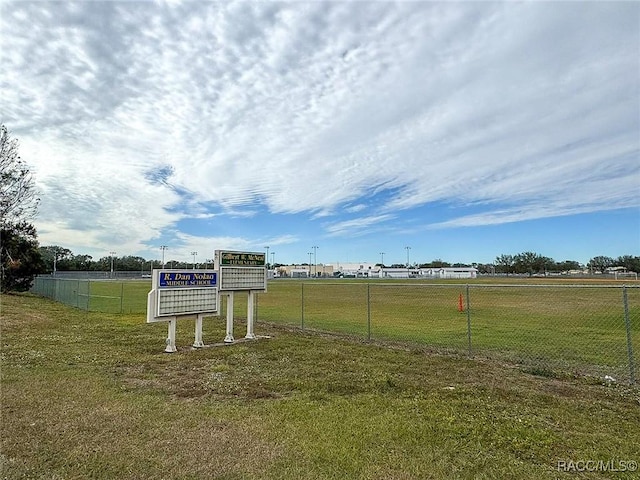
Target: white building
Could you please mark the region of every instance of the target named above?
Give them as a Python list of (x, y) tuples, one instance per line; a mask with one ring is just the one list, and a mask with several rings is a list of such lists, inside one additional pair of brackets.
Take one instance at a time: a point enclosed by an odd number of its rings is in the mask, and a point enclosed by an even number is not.
[(419, 272), (419, 276), (426, 277), (444, 279), (460, 279), (477, 278), (478, 269), (471, 267), (431, 267), (429, 268), (422, 268)]
[(395, 267), (383, 267), (380, 273), (380, 278), (415, 278), (419, 277), (419, 271), (417, 268)]
[(339, 263), (332, 265), (334, 271), (338, 275), (345, 277), (372, 278), (376, 278), (380, 276), (380, 267), (381, 266), (365, 262), (361, 262), (357, 263)]

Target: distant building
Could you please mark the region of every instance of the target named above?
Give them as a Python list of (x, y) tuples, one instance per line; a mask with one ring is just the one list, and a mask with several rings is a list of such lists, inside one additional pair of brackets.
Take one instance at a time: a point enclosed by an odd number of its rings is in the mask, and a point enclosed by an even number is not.
[(460, 279), (477, 278), (478, 269), (471, 267), (435, 267), (433, 268), (426, 268), (420, 269), (419, 276), (443, 279)]
[(301, 278), (308, 278), (319, 277), (321, 278), (333, 276), (333, 266), (324, 264), (310, 264), (312, 265), (304, 264), (297, 264), (293, 265), (283, 265), (278, 267), (278, 277)]
[(423, 278), (452, 279), (462, 279), (477, 278), (478, 269), (471, 267), (435, 267), (431, 268), (405, 267), (382, 267), (378, 264), (360, 262), (358, 263), (344, 263), (309, 265), (305, 264), (287, 265), (279, 266), (275, 272), (275, 277), (302, 278), (326, 278), (330, 277), (349, 278)]
[(377, 278), (380, 274), (380, 267), (381, 266), (365, 262), (361, 262), (357, 263), (338, 263), (334, 265), (331, 265), (336, 276), (362, 278)]
[(419, 271), (417, 268), (395, 267), (385, 267), (381, 269), (379, 277), (382, 278), (419, 278)]

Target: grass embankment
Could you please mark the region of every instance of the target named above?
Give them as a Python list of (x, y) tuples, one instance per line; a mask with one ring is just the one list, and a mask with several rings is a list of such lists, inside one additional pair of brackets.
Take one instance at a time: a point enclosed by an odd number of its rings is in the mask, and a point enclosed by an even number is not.
[[(257, 324), (256, 333), (272, 338), (222, 347), (162, 354), (166, 325), (146, 325), (142, 315), (113, 315), (83, 312), (28, 295), (2, 297), (2, 471), (4, 478), (125, 479), (348, 479), (501, 478), (519, 479), (572, 478), (637, 478), (637, 472), (559, 472), (558, 461), (640, 462), (640, 395), (637, 390), (618, 385), (605, 386), (576, 379), (540, 378), (509, 367), (446, 356), (429, 355), (419, 349), (395, 349)], [(224, 338), (224, 320), (205, 319), (205, 344)], [(193, 338), (193, 320), (178, 321), (178, 345), (188, 345)]]

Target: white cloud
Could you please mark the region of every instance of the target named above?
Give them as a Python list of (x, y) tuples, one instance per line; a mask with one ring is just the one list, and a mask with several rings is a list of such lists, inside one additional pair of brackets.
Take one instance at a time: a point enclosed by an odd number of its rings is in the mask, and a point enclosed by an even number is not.
[[(42, 242), (84, 244), (108, 251), (114, 242), (132, 250), (144, 248), (187, 218), (204, 220), (221, 214), (254, 218), (262, 207), (276, 214), (309, 213), (313, 218), (328, 217), (324, 232), (335, 237), (371, 227), (418, 206), (433, 203), (482, 206), (484, 212), (436, 222), (439, 227), (492, 224), (640, 205), (637, 189), (640, 122), (638, 60), (638, 3), (567, 3), (283, 2), (144, 2), (3, 2), (2, 90), (5, 94), (1, 119), (21, 140), (23, 157), (34, 166), (43, 200), (39, 224)], [(202, 238), (174, 236), (187, 250), (204, 248), (212, 241), (250, 246), (262, 236), (212, 238), (203, 233)], [(394, 192), (374, 206), (362, 198), (383, 190)], [(163, 182), (149, 180), (153, 171), (166, 172)], [(363, 214), (361, 219), (347, 219), (342, 214)]]
[(393, 218), (393, 215), (379, 215), (377, 216), (363, 217), (340, 222), (328, 225), (326, 229), (330, 236), (341, 235), (346, 235), (353, 236), (361, 234), (364, 230), (368, 231), (379, 230), (379, 228), (375, 228), (376, 225), (381, 224)]

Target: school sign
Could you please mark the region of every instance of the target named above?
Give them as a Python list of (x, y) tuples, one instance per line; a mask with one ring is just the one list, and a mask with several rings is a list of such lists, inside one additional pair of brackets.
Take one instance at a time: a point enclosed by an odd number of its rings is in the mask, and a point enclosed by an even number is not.
[(195, 317), (196, 321), (194, 347), (203, 347), (202, 334), (203, 317), (218, 315), (221, 298), (225, 296), (227, 304), (227, 323), (225, 343), (233, 343), (233, 307), (234, 291), (247, 291), (249, 296), (247, 304), (247, 339), (256, 338), (253, 332), (255, 297), (256, 292), (265, 292), (267, 279), (266, 258), (265, 253), (215, 250), (214, 269), (196, 270), (154, 269), (152, 276), (152, 288), (147, 297), (147, 323), (168, 322), (168, 334), (165, 352), (175, 352), (176, 321), (181, 318)]

